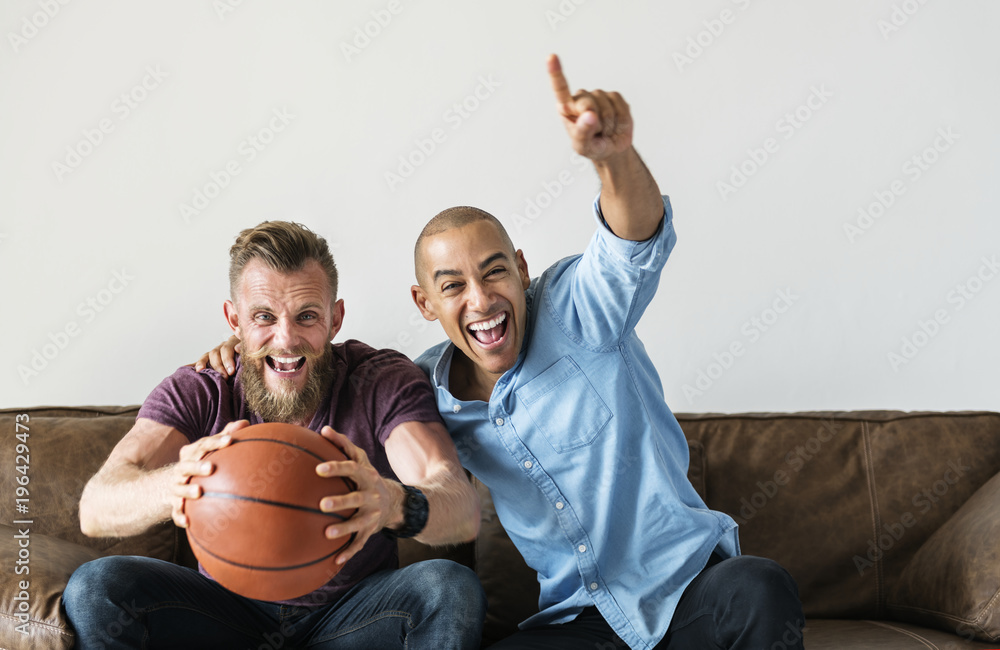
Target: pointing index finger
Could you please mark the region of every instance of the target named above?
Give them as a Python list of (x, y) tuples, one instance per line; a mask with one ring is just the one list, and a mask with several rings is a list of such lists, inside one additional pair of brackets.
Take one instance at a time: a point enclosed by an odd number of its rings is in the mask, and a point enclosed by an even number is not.
[(554, 92), (559, 103), (564, 106), (572, 101), (572, 96), (569, 90), (568, 82), (563, 74), (560, 61), (557, 55), (553, 54), (549, 56), (547, 63), (550, 78)]

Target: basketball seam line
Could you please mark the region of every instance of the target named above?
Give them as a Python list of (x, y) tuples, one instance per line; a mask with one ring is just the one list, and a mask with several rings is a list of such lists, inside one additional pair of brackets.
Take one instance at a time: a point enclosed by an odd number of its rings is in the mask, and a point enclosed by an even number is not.
[(202, 494), (201, 498), (211, 497), (216, 498), (241, 500), (250, 502), (287, 508), (306, 512), (314, 514), (326, 515), (337, 519), (341, 521), (345, 521), (349, 518), (333, 512), (325, 512), (319, 509), (293, 504), (248, 496), (219, 492), (215, 492), (209, 491)]
[(253, 441), (260, 442), (267, 442), (286, 445), (287, 446), (293, 447), (308, 454), (321, 461), (325, 462), (329, 459), (324, 458), (311, 450), (291, 442), (277, 439), (263, 438), (242, 438), (244, 439), (233, 440), (232, 445)]
[(226, 558), (214, 553), (203, 545), (197, 538), (192, 537), (192, 540), (206, 553), (218, 560), (236, 567), (245, 569), (265, 571), (287, 571), (294, 570), (311, 566), (321, 562), (339, 553), (355, 540), (356, 533), (352, 533), (349, 539), (341, 546), (327, 555), (321, 557), (302, 564), (285, 566), (274, 567), (250, 565), (237, 562)]

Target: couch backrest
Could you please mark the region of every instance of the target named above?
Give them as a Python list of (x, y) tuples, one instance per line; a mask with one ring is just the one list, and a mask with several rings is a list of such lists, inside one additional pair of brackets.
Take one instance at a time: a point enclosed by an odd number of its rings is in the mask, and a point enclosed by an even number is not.
[[(0, 452), (0, 484), (10, 487), (11, 497), (0, 502), (0, 520), (8, 523), (14, 520), (31, 519), (31, 532), (55, 537), (79, 544), (105, 554), (138, 554), (190, 565), (193, 560), (185, 536), (169, 521), (140, 536), (124, 538), (89, 538), (80, 531), (78, 503), (84, 486), (106, 459), (114, 446), (134, 424), (139, 407), (36, 407), (24, 409), (0, 409), (0, 431), (4, 432)], [(17, 512), (13, 494), (18, 484), (19, 466), (27, 466), (27, 492), (26, 513)], [(19, 459), (16, 431), (25, 432), (16, 426), (18, 415), (27, 415), (27, 437), (28, 457)]]
[(739, 522), (742, 552), (772, 558), (786, 567), (797, 581), (807, 616), (823, 618), (884, 618), (887, 597), (905, 566), (924, 542), (985, 482), (1000, 471), (1000, 414), (979, 412), (953, 413), (913, 413), (878, 411), (780, 414), (677, 415), (687, 438), (701, 442), (706, 452), (705, 487), (708, 506), (732, 515)]

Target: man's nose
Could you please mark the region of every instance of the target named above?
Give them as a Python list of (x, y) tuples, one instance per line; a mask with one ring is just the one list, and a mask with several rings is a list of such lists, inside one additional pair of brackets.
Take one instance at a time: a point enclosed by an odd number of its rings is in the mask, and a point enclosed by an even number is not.
[(492, 300), (490, 294), (487, 289), (482, 283), (476, 282), (470, 282), (468, 286), (468, 307), (473, 311), (480, 312), (484, 312), (488, 311)]
[(288, 352), (294, 348), (295, 339), (294, 322), (287, 320), (280, 320), (272, 328), (272, 347)]

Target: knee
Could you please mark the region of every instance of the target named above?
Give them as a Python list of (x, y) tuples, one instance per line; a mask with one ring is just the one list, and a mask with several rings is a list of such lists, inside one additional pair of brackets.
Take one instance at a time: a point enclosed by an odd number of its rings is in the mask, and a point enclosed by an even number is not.
[(442, 611), (462, 612), (468, 617), (481, 619), (485, 616), (486, 600), (482, 586), (476, 573), (465, 566), (450, 560), (436, 559), (426, 561), (410, 566), (420, 572), (419, 582), (425, 586), (426, 599), (436, 608), (442, 608)]
[(760, 605), (774, 611), (785, 612), (789, 619), (801, 618), (801, 606), (797, 585), (791, 575), (778, 563), (770, 559), (753, 556), (739, 556), (726, 561), (729, 577), (734, 588), (738, 590), (744, 598), (749, 598)]
[(104, 578), (107, 574), (105, 568), (114, 557), (104, 557), (85, 563), (77, 568), (71, 576), (63, 593), (63, 601), (68, 612), (72, 614), (77, 604), (84, 604), (98, 599), (97, 595), (107, 583)]
[(77, 615), (84, 612), (92, 612), (105, 606), (112, 606), (120, 600), (119, 587), (134, 583), (139, 568), (135, 564), (136, 559), (128, 556), (107, 556), (86, 563), (77, 568), (71, 576), (63, 593), (63, 601), (67, 614), (71, 620)]

